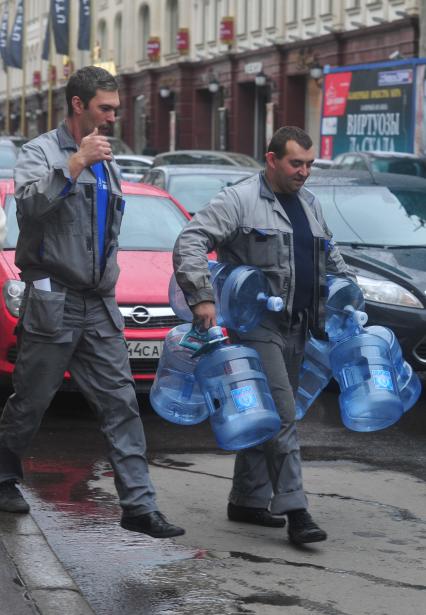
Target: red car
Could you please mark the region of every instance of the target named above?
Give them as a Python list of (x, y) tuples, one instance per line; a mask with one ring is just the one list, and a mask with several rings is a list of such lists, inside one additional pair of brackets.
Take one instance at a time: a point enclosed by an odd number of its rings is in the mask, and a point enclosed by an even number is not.
[[(157, 188), (139, 183), (123, 182), (122, 189), (126, 204), (119, 240), (120, 248), (118, 259), (121, 271), (116, 290), (117, 301), (125, 320), (125, 335), (128, 347), (132, 372), (138, 392), (147, 392), (154, 378), (164, 339), (169, 330), (181, 322), (175, 315), (169, 305), (168, 287), (172, 269), (172, 249), (177, 236), (190, 217), (183, 207), (167, 193)], [(10, 385), (16, 357), (16, 338), (14, 334), (19, 307), (24, 287), (14, 262), (18, 232), (13, 180), (0, 180), (0, 203), (5, 209), (7, 220), (7, 232), (4, 248), (0, 255), (0, 384)], [(69, 374), (65, 374), (64, 388), (73, 388)]]

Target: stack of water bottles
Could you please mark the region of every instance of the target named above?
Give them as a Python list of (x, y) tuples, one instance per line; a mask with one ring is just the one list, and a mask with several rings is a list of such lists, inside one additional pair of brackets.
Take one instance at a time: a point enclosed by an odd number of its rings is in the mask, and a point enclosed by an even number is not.
[(326, 342), (310, 337), (305, 347), (305, 357), (301, 370), (296, 400), (296, 419), (302, 419), (313, 402), (334, 376), (340, 387), (339, 402), (343, 424), (351, 430), (367, 432), (386, 428), (398, 421), (404, 412), (410, 409), (418, 400), (421, 390), (420, 380), (407, 362), (403, 358), (401, 348), (394, 334), (390, 329), (380, 326), (365, 327), (367, 315), (364, 311), (364, 298), (358, 286), (349, 280), (328, 275), (329, 294), (326, 309), (326, 331), (330, 341)]
[[(269, 296), (269, 288), (265, 275), (255, 267), (227, 265), (210, 260), (209, 267), (215, 296), (217, 319), (220, 326), (212, 327), (206, 332), (195, 331), (190, 323), (177, 326), (167, 335), (156, 376), (150, 394), (150, 401), (156, 412), (166, 420), (183, 425), (197, 424), (208, 418), (219, 446), (227, 450), (238, 450), (255, 446), (273, 437), (280, 430), (280, 421), (257, 351), (242, 345), (231, 345), (223, 335), (222, 325), (238, 331), (248, 331), (258, 324), (267, 310), (280, 311), (285, 306), (282, 298)], [(172, 310), (183, 320), (192, 321), (193, 315), (173, 274), (169, 288), (169, 297)]]

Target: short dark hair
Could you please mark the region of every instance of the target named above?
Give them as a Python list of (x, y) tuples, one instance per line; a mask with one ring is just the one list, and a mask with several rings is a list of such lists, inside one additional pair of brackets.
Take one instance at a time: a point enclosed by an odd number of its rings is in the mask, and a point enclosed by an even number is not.
[(95, 96), (98, 89), (109, 91), (114, 91), (118, 90), (118, 84), (113, 75), (103, 68), (95, 66), (87, 66), (78, 70), (70, 76), (69, 80), (66, 87), (66, 98), (68, 110), (68, 116), (71, 116), (73, 112), (72, 105), (72, 98), (77, 95), (82, 101), (86, 110), (90, 100)]
[(308, 134), (301, 128), (294, 126), (285, 126), (278, 129), (273, 135), (268, 147), (267, 151), (275, 153), (278, 159), (281, 159), (286, 153), (286, 145), (288, 141), (292, 140), (302, 147), (307, 150), (311, 148), (313, 144), (312, 140)]

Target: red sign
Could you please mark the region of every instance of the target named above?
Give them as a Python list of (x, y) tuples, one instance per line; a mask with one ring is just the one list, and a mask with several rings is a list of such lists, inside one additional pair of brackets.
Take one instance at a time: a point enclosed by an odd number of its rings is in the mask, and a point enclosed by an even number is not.
[(152, 37), (148, 39), (147, 44), (147, 53), (149, 60), (154, 61), (159, 61), (160, 59), (160, 55), (161, 47), (160, 38), (158, 37)]
[(324, 94), (324, 108), (323, 115), (324, 117), (337, 116), (343, 116), (345, 113), (347, 100), (352, 77), (352, 72), (343, 72), (341, 73), (333, 73), (326, 75), (325, 79)]
[(221, 18), (220, 27), (220, 40), (222, 43), (230, 45), (234, 42), (234, 18), (229, 16)]
[(37, 70), (33, 71), (33, 87), (39, 89), (40, 89), (41, 85), (41, 71)]
[(176, 40), (176, 47), (178, 51), (181, 55), (185, 55), (189, 53), (189, 28), (180, 28), (177, 33)]
[(57, 70), (55, 65), (50, 65), (49, 68), (49, 82), (52, 86), (55, 85), (56, 85), (57, 75)]

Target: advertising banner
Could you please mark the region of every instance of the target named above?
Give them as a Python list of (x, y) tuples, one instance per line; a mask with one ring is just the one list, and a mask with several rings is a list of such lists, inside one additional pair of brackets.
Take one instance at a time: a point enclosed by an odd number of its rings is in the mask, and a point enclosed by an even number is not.
[(390, 66), (383, 65), (339, 72), (331, 72), (325, 75), (322, 119), (321, 124), (321, 157), (329, 159), (334, 158), (339, 154), (351, 151), (370, 151), (375, 150), (409, 152), (413, 151), (414, 132), (413, 127), (414, 118), (413, 109), (414, 102), (415, 64), (407, 63), (403, 65)]

